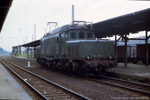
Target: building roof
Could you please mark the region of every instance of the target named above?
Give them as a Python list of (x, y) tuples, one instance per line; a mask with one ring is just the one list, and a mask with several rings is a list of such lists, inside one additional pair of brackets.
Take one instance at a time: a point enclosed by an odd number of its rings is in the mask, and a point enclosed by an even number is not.
[(26, 47), (35, 47), (40, 45), (40, 40), (37, 40), (35, 41), (21, 45), (21, 46)]
[(0, 33), (2, 29), (2, 27), (3, 25), (9, 10), (13, 0), (0, 0)]
[(150, 8), (146, 9), (139, 11), (131, 13), (117, 17), (106, 20), (99, 22), (93, 24), (93, 27), (96, 31), (96, 36), (97, 38), (101, 38), (114, 35), (122, 35), (131, 33), (135, 33), (139, 31), (150, 30)]

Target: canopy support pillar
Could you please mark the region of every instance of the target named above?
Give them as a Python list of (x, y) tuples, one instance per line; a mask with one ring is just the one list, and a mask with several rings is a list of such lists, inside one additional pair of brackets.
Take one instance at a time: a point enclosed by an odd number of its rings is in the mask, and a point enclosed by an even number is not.
[(148, 64), (148, 58), (149, 60), (148, 56), (148, 52), (149, 54), (148, 49), (148, 31), (146, 29), (146, 33), (145, 36), (146, 34), (145, 38), (146, 50), (146, 57), (145, 55), (146, 59), (146, 63), (145, 65), (147, 68)]
[(124, 55), (125, 59), (124, 62), (125, 60), (124, 67), (127, 67), (127, 36), (126, 33), (124, 38), (125, 40), (125, 57)]
[(115, 49), (114, 53), (115, 57), (115, 61), (117, 62), (117, 35), (115, 35), (115, 42), (114, 46), (115, 44)]

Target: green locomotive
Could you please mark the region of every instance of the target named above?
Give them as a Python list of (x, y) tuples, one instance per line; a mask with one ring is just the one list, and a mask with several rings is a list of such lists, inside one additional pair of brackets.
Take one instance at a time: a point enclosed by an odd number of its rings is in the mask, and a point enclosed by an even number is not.
[(87, 23), (82, 21), (82, 25), (80, 21), (76, 21), (78, 22), (74, 22), (74, 24), (70, 25), (66, 25), (58, 28), (47, 34), (41, 39), (41, 46), (37, 48), (37, 51), (39, 51), (35, 54), (40, 56), (37, 56), (37, 61), (38, 61), (40, 65), (52, 68), (59, 69), (67, 71), (83, 73), (87, 74), (90, 73), (97, 73), (99, 74), (105, 72), (108, 68), (113, 67), (117, 65), (117, 61), (116, 63), (113, 58), (114, 54), (114, 43), (113, 41), (105, 40), (99, 40), (95, 38), (94, 30), (92, 28), (92, 24)]

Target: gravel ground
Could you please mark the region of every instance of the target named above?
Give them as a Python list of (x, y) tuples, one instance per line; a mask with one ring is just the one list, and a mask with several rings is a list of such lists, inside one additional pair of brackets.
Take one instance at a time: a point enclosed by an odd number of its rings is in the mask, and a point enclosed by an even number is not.
[(125, 90), (113, 87), (108, 85), (102, 84), (87, 80), (87, 79), (80, 77), (68, 74), (60, 73), (52, 70), (41, 68), (40, 68), (38, 64), (33, 63), (33, 65), (31, 62), (31, 68), (27, 67), (27, 61), (23, 60), (14, 59), (10, 58), (6, 58), (10, 61), (15, 62), (17, 64), (22, 66), (23, 67), (44, 77), (61, 85), (62, 85), (67, 88), (71, 89), (84, 95), (92, 99), (93, 100), (116, 100), (114, 99), (120, 100), (125, 99), (127, 100), (137, 98), (137, 99), (142, 97), (147, 100), (150, 98), (147, 98), (139, 94), (130, 92), (130, 91)]
[(51, 84), (48, 84), (50, 83), (44, 81), (39, 78), (35, 77), (35, 76), (28, 73), (24, 71), (19, 69), (19, 68), (16, 67), (11, 65), (12, 64), (8, 64), (9, 67), (14, 70), (17, 74), (22, 75), (20, 76), (24, 79), (35, 88), (43, 94), (47, 96), (46, 97), (49, 99), (56, 100), (70, 100), (68, 99), (74, 100), (78, 100), (79, 98), (74, 96), (74, 95), (71, 94)]

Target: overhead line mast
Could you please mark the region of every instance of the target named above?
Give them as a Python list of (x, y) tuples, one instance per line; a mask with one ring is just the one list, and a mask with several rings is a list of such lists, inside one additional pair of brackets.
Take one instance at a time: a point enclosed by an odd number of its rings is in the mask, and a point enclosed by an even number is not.
[(72, 5), (72, 26), (74, 23), (74, 5)]

